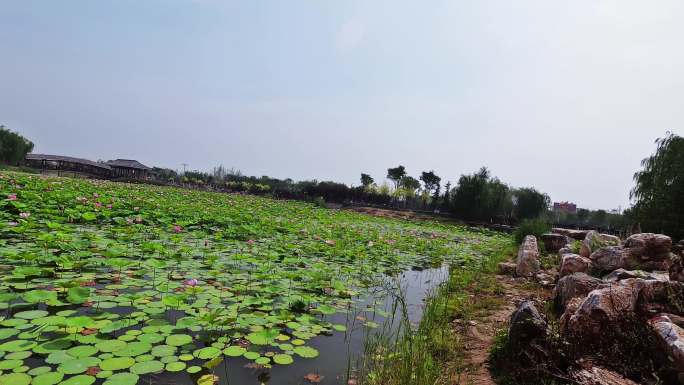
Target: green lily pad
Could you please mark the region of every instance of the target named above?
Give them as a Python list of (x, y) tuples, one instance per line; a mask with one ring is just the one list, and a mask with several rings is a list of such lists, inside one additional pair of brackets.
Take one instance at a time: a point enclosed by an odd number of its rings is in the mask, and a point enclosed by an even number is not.
[(238, 346), (231, 346), (227, 348), (222, 352), (227, 356), (232, 357), (238, 357), (243, 355), (246, 351), (246, 349), (242, 347)]
[(190, 335), (182, 334), (174, 334), (169, 336), (168, 336), (165, 341), (166, 345), (175, 346), (180, 346), (188, 344), (192, 342), (192, 338)]
[(4, 343), (0, 345), (0, 351), (13, 352), (21, 351), (30, 350), (38, 344), (34, 341), (22, 340), (15, 340), (9, 341)]
[(196, 357), (205, 360), (209, 360), (214, 358), (220, 355), (221, 354), (221, 350), (217, 348), (213, 347), (204, 347), (206, 348), (199, 349), (194, 351), (193, 354)]
[(80, 358), (68, 360), (63, 362), (58, 366), (57, 370), (65, 374), (77, 374), (85, 372), (89, 367), (96, 366), (100, 363), (99, 359), (95, 357), (83, 357), (85, 358)]
[(119, 340), (106, 340), (95, 344), (95, 347), (102, 352), (109, 353), (114, 352), (123, 348), (127, 347), (127, 342)]
[(164, 368), (164, 364), (159, 361), (153, 360), (151, 361), (141, 362), (137, 363), (130, 368), (130, 372), (138, 375), (152, 373), (161, 372)]
[(66, 352), (73, 357), (77, 358), (81, 358), (91, 356), (97, 353), (99, 351), (96, 347), (88, 345), (79, 345), (81, 346), (76, 346), (71, 348)]
[(96, 380), (96, 377), (88, 375), (78, 375), (69, 378), (66, 380), (62, 381), (59, 385), (89, 385), (93, 384)]
[(139, 375), (132, 373), (117, 373), (108, 378), (102, 385), (136, 385), (139, 379)]
[(124, 347), (113, 352), (114, 355), (119, 356), (124, 356), (133, 357), (147, 353), (152, 349), (152, 345), (144, 342), (137, 341), (135, 342), (130, 342)]
[(304, 358), (314, 358), (318, 356), (319, 352), (315, 349), (311, 347), (305, 346), (298, 346), (294, 348), (294, 352), (298, 355)]
[(113, 371), (126, 369), (134, 365), (136, 361), (131, 357), (116, 357), (104, 360), (98, 365), (102, 370), (109, 371)]
[(59, 383), (64, 378), (64, 374), (60, 372), (51, 372), (53, 371), (41, 374), (34, 377), (32, 381), (32, 385), (54, 385)]
[(24, 373), (11, 373), (4, 375), (0, 376), (0, 385), (28, 385), (31, 383), (32, 377)]
[(171, 372), (178, 372), (183, 370), (186, 368), (186, 364), (183, 362), (177, 361), (179, 362), (171, 362), (167, 364), (166, 365), (165, 370)]
[(288, 365), (293, 363), (294, 362), (293, 358), (289, 355), (285, 354), (277, 354), (273, 356), (273, 360), (276, 364), (283, 365)]
[(50, 314), (46, 311), (42, 310), (28, 310), (30, 311), (25, 311), (19, 312), (14, 315), (17, 318), (28, 320), (45, 317), (49, 315)]

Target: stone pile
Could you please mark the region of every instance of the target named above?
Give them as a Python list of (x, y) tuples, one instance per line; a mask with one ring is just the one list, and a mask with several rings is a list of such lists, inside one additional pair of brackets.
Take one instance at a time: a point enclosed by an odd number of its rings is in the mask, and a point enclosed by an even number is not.
[[(684, 269), (682, 265), (683, 242), (674, 246), (670, 238), (660, 234), (645, 233), (632, 235), (623, 241), (616, 237), (592, 231), (581, 232), (575, 230), (553, 229), (553, 233), (544, 235), (542, 239), (545, 250), (559, 253), (561, 264), (553, 293), (555, 315), (546, 317), (557, 319), (557, 333), (564, 342), (561, 354), (555, 356), (568, 361), (557, 365), (567, 367), (567, 377), (579, 384), (632, 384), (636, 382), (649, 382), (646, 377), (656, 375), (661, 383), (684, 385)], [(529, 355), (538, 356), (539, 346), (551, 346), (540, 342), (549, 332), (549, 321), (529, 302), (525, 302), (512, 316), (509, 332), (509, 342), (522, 351), (531, 350)], [(521, 245), (516, 262), (516, 276), (534, 277), (539, 269), (535, 238), (528, 236)]]

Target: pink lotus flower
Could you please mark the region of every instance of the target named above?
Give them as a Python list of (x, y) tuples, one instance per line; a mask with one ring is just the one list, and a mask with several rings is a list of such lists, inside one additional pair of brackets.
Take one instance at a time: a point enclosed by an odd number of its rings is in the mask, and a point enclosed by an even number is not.
[(176, 233), (180, 233), (183, 229), (182, 227), (178, 225), (174, 225), (173, 230)]
[(23, 212), (19, 214), (20, 217), (25, 219), (29, 217), (31, 214), (28, 212)]
[(93, 193), (93, 197), (98, 198), (99, 196), (99, 194), (97, 193)]
[(194, 287), (198, 285), (198, 280), (193, 278), (194, 279), (189, 279), (184, 282), (184, 285), (187, 286)]
[(112, 209), (113, 205), (111, 204), (109, 204), (105, 207), (108, 209)]
[(127, 224), (131, 224), (133, 223), (133, 219), (131, 218), (126, 218), (126, 220)]
[(248, 245), (252, 245), (256, 242), (252, 239), (249, 239), (247, 242)]
[(138, 207), (134, 207), (134, 211), (138, 211), (141, 209)]
[(14, 194), (8, 194), (8, 196), (7, 200), (12, 201), (18, 200), (17, 199), (17, 195), (13, 193)]
[(100, 202), (95, 202), (95, 207), (99, 208), (103, 206), (102, 205)]
[(18, 225), (18, 222), (12, 221), (11, 221), (7, 223), (7, 225), (13, 227)]

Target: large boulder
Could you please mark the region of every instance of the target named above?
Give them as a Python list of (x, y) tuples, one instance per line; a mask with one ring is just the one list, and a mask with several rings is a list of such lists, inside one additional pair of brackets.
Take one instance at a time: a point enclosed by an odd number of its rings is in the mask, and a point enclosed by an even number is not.
[(601, 234), (593, 230), (588, 232), (585, 238), (582, 242), (580, 246), (579, 254), (584, 257), (588, 257), (595, 251), (602, 247), (609, 246), (618, 246), (620, 243), (620, 239), (614, 236), (606, 234)]
[(669, 271), (670, 280), (684, 282), (684, 256), (681, 254), (672, 259)]
[(508, 336), (510, 345), (513, 349), (517, 349), (525, 350), (530, 344), (530, 342), (536, 339), (542, 339), (546, 338), (548, 331), (548, 323), (542, 316), (531, 301), (524, 301), (513, 313), (511, 316)]
[(684, 330), (673, 322), (667, 315), (661, 314), (650, 319), (648, 323), (654, 332), (659, 345), (667, 358), (665, 364), (680, 373), (684, 373)]
[(639, 286), (638, 303), (638, 311), (645, 317), (659, 313), (668, 313), (680, 316), (684, 316), (684, 283), (675, 281), (647, 280), (636, 279), (638, 280), (626, 280), (622, 282), (638, 281)]
[(560, 277), (579, 272), (585, 273), (591, 270), (592, 265), (592, 261), (588, 258), (582, 257), (576, 254), (566, 254), (562, 256), (560, 269), (559, 273)]
[(670, 251), (672, 247), (672, 241), (670, 237), (661, 234), (647, 233), (633, 234), (625, 240), (624, 247), (629, 249), (631, 255), (644, 260), (655, 261), (659, 261), (667, 259), (670, 257)]
[(532, 235), (527, 235), (520, 246), (516, 262), (516, 273), (518, 276), (529, 277), (533, 275), (540, 270), (539, 253), (536, 237)]
[[(587, 343), (595, 342), (601, 340), (607, 330), (617, 328), (622, 321), (634, 319), (639, 291), (635, 285), (627, 284), (616, 284), (591, 291), (576, 311), (568, 318), (566, 334), (577, 341)], [(635, 280), (626, 280), (625, 282)]]
[(570, 244), (570, 239), (564, 235), (552, 233), (543, 234), (541, 238), (544, 245), (545, 251), (549, 253), (554, 253), (558, 252), (561, 248), (565, 247), (569, 242)]
[(584, 298), (592, 291), (601, 287), (602, 287), (603, 283), (600, 279), (593, 277), (581, 272), (577, 272), (563, 277), (558, 281), (554, 289), (554, 301), (555, 309), (560, 313), (564, 312), (569, 302), (574, 298)]
[(500, 274), (505, 275), (513, 275), (516, 273), (517, 265), (516, 263), (510, 262), (502, 262), (498, 264), (499, 272)]
[(637, 383), (629, 379), (628, 379), (617, 373), (601, 367), (596, 366), (592, 366), (588, 368), (584, 368), (574, 369), (570, 371), (570, 376), (574, 384), (581, 385), (638, 385)]
[(669, 277), (667, 273), (650, 272), (639, 270), (628, 270), (620, 268), (603, 277), (603, 280), (607, 282), (615, 282), (620, 281), (625, 279), (636, 278), (647, 280), (669, 281)]
[(576, 240), (583, 240), (586, 236), (589, 231), (587, 230), (563, 229), (565, 228), (553, 228), (552, 233), (563, 235)]
[(601, 274), (611, 272), (617, 269), (630, 267), (629, 256), (626, 250), (618, 246), (605, 246), (607, 247), (602, 247), (593, 252), (589, 257), (592, 263), (592, 272)]

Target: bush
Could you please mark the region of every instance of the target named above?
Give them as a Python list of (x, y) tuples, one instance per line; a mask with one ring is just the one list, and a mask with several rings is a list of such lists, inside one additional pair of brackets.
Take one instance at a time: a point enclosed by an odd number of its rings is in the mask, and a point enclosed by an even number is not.
[(527, 220), (523, 220), (513, 234), (515, 240), (519, 245), (527, 235), (533, 235), (539, 240), (541, 236), (545, 233), (549, 232), (551, 228), (550, 224), (543, 220), (539, 219), (529, 219)]

